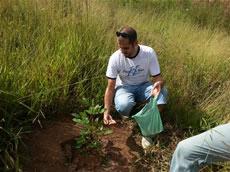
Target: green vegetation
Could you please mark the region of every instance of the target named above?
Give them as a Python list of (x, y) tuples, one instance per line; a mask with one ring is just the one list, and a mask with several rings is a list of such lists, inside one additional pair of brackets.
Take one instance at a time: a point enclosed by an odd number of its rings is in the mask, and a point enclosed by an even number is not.
[(92, 101), (92, 105), (90, 106), (88, 110), (83, 110), (85, 111), (78, 113), (80, 114), (73, 114), (74, 117), (73, 120), (77, 125), (81, 125), (83, 127), (82, 128), (80, 132), (80, 136), (77, 138), (76, 138), (74, 146), (77, 149), (81, 149), (82, 151), (89, 152), (91, 148), (96, 149), (100, 148), (101, 144), (99, 136), (102, 135), (111, 134), (112, 132), (113, 131), (103, 127), (103, 116), (104, 108), (101, 107), (103, 106), (98, 105), (94, 105), (94, 101)]
[(41, 125), (41, 119), (53, 116), (59, 112), (79, 112), (86, 108), (83, 104), (83, 98), (94, 99), (96, 104), (102, 104), (104, 90), (106, 85), (105, 72), (109, 55), (116, 49), (114, 33), (118, 28), (125, 24), (130, 25), (137, 29), (140, 43), (146, 44), (153, 47), (157, 52), (161, 66), (162, 74), (166, 81), (170, 96), (167, 113), (182, 127), (190, 127), (202, 129), (206, 129), (217, 123), (223, 122), (230, 119), (230, 57), (229, 16), (226, 15), (220, 5), (195, 4), (188, 0), (184, 1), (168, 0), (113, 0), (109, 1), (103, 0), (82, 1), (65, 0), (41, 1), (3, 0), (0, 3), (0, 117), (0, 171), (12, 169), (19, 172), (20, 166), (19, 147), (21, 140), (22, 133), (31, 131), (30, 126), (37, 121)]

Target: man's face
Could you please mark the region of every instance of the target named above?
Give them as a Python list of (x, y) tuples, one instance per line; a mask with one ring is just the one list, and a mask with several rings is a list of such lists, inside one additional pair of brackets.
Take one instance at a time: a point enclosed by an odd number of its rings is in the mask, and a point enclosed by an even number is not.
[(117, 39), (118, 45), (121, 50), (121, 51), (124, 55), (126, 57), (130, 57), (134, 56), (136, 52), (135, 51), (136, 42), (131, 42), (127, 39), (122, 37), (118, 37)]

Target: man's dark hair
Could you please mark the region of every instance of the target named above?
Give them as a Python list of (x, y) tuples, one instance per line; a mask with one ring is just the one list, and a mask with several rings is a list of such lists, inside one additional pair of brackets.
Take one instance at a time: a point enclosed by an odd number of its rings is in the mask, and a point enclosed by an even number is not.
[(127, 26), (122, 27), (119, 31), (116, 32), (117, 37), (118, 37), (122, 36), (121, 37), (129, 39), (130, 42), (133, 42), (137, 40), (137, 34), (136, 30), (131, 27)]

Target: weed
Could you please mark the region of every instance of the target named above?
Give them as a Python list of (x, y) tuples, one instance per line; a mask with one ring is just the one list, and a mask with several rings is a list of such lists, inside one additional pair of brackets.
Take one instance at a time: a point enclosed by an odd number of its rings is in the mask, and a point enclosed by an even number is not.
[(83, 111), (78, 114), (71, 114), (74, 116), (73, 121), (77, 124), (82, 126), (82, 128), (80, 132), (80, 136), (79, 137), (75, 139), (75, 143), (74, 147), (77, 149), (79, 149), (83, 148), (87, 150), (88, 149), (96, 149), (100, 148), (101, 144), (99, 136), (112, 133), (112, 130), (111, 130), (104, 128), (102, 121), (102, 118), (104, 110), (101, 105), (97, 105), (89, 107), (89, 109)]

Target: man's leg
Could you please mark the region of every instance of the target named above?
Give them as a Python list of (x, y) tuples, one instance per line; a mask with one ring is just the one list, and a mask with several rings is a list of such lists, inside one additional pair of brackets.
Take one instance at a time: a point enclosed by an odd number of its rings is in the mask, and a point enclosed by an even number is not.
[(136, 104), (133, 91), (132, 92), (132, 88), (127, 86), (128, 87), (121, 87), (117, 88), (115, 95), (114, 101), (115, 103), (115, 107), (119, 114), (123, 116), (129, 117), (130, 113), (132, 109), (135, 105)]
[(157, 102), (158, 108), (160, 113), (162, 113), (164, 109), (166, 104), (167, 104), (168, 91), (167, 91), (166, 87), (163, 87), (160, 92), (157, 98)]
[[(148, 100), (151, 96), (151, 91), (153, 87), (152, 83), (148, 82), (144, 84), (143, 84), (138, 87), (137, 96), (137, 101), (143, 101)], [(168, 93), (166, 88), (164, 87), (163, 87), (160, 92), (157, 98), (157, 103), (158, 105), (162, 105), (167, 104), (167, 99)]]
[(211, 164), (217, 162), (230, 160), (230, 124), (223, 124), (225, 125), (220, 125), (216, 127), (198, 135), (189, 138), (182, 141), (178, 144), (173, 156), (170, 168), (170, 172), (197, 172), (201, 166), (207, 164)]

